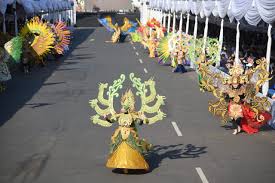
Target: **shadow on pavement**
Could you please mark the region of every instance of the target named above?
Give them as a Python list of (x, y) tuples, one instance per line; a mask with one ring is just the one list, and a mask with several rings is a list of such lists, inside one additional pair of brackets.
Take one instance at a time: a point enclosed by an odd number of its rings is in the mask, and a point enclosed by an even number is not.
[(24, 104), (27, 106), (32, 106), (30, 107), (34, 109), (35, 108), (46, 106), (53, 105), (53, 103), (30, 103), (28, 104)]
[[(153, 147), (153, 148), (148, 154), (146, 158), (150, 167), (150, 171), (142, 170), (128, 170), (127, 176), (128, 174), (133, 175), (137, 175), (149, 173), (158, 168), (161, 164), (164, 159), (177, 159), (192, 158), (196, 158), (200, 157), (201, 154), (203, 154), (207, 153), (206, 148), (208, 147), (198, 147), (194, 145), (190, 144), (189, 144), (184, 147), (184, 145), (182, 144), (178, 144), (176, 145), (160, 146), (158, 145)], [(115, 169), (114, 168), (113, 173), (121, 174), (125, 174), (122, 169)]]
[(150, 166), (150, 172), (151, 172), (159, 167), (164, 159), (177, 159), (192, 158), (196, 158), (200, 157), (201, 154), (203, 154), (207, 153), (206, 148), (208, 147), (198, 147), (194, 145), (190, 144), (186, 144), (185, 148), (183, 144), (178, 144), (178, 145), (158, 146), (154, 146), (152, 152), (151, 150), (147, 158)]
[(94, 29), (88, 28), (78, 29), (73, 32), (72, 44), (70, 46), (70, 50), (67, 54), (62, 57), (60, 57), (60, 61), (56, 60), (47, 62), (47, 67), (39, 68), (35, 67), (30, 75), (24, 75), (21, 71), (16, 71), (13, 75), (13, 79), (8, 82), (8, 87), (6, 91), (0, 94), (0, 107), (1, 111), (0, 120), (0, 127), (6, 123), (19, 109), (26, 105), (30, 105), (34, 108), (53, 104), (48, 104), (45, 102), (33, 105), (31, 104), (26, 104), (39, 90), (42, 86), (48, 84), (44, 84), (47, 79), (51, 76), (53, 72), (57, 70), (58, 67), (64, 64), (67, 65), (76, 64), (79, 62), (71, 62), (67, 63), (63, 61), (69, 56), (70, 56), (72, 51), (73, 51), (91, 35), (94, 31)]
[[(262, 126), (259, 130), (259, 132), (264, 131), (262, 132), (269, 131), (274, 131), (274, 130), (270, 125), (266, 124)], [(225, 125), (223, 126), (222, 127), (227, 130), (232, 130), (233, 133), (234, 127), (231, 125)], [(240, 132), (245, 134), (247, 134), (243, 131)]]

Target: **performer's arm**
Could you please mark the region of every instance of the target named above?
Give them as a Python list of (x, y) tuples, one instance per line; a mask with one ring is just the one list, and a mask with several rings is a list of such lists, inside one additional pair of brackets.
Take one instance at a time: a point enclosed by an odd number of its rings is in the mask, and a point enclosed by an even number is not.
[(110, 118), (110, 116), (104, 116), (104, 119), (110, 123), (112, 123), (116, 122), (116, 119), (114, 118)]

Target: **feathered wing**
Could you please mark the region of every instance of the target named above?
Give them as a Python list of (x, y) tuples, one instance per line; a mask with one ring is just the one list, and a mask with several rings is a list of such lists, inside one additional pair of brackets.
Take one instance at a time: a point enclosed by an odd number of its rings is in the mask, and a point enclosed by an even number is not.
[(201, 74), (201, 80), (200, 87), (212, 93), (218, 100), (214, 100), (209, 102), (208, 109), (212, 114), (218, 117), (220, 117), (223, 123), (224, 124), (228, 122), (228, 102), (225, 100), (224, 95), (224, 91), (226, 91), (227, 87), (227, 86), (223, 84), (223, 80), (228, 76), (222, 74), (222, 72), (216, 68), (206, 63), (200, 63), (198, 69), (198, 70)]
[(161, 39), (157, 48), (158, 55), (161, 60), (163, 60), (163, 62), (165, 62), (169, 61), (170, 57), (169, 41), (169, 36), (166, 36)]
[[(114, 117), (116, 113), (114, 109), (113, 103), (114, 97), (118, 97), (119, 95), (117, 91), (122, 88), (123, 85), (122, 85), (125, 80), (125, 75), (122, 74), (119, 79), (115, 80), (112, 85), (108, 87), (108, 85), (107, 83), (103, 84), (102, 83), (99, 85), (99, 89), (98, 96), (97, 98), (89, 101), (91, 107), (95, 110), (97, 114), (93, 116), (91, 116), (91, 120), (94, 124), (98, 124), (104, 127), (108, 127), (111, 126), (111, 123), (104, 119), (100, 119), (100, 117), (110, 115), (113, 117)], [(106, 89), (108, 89), (107, 93), (108, 99), (105, 99), (104, 97), (104, 93)], [(99, 107), (101, 106), (103, 106), (103, 107)]]
[(219, 40), (215, 38), (209, 38), (208, 36), (207, 40), (206, 49), (206, 53), (209, 58), (210, 58), (210, 62), (212, 63), (216, 63), (220, 60), (219, 45)]
[[(166, 113), (165, 115), (160, 109), (161, 106), (164, 105), (164, 100), (167, 99), (163, 96), (157, 95), (155, 87), (155, 81), (152, 79), (147, 80), (149, 81), (141, 82), (141, 79), (134, 76), (134, 73), (131, 73), (130, 76), (130, 80), (132, 81), (133, 87), (135, 87), (137, 90), (137, 95), (140, 96), (141, 100), (141, 108), (139, 111), (139, 113), (145, 114), (143, 113), (155, 114), (154, 116), (150, 118), (146, 118), (149, 124), (153, 124), (161, 120), (166, 117)], [(150, 106), (149, 106), (151, 102), (153, 102), (156, 101), (154, 105)], [(151, 94), (147, 95), (147, 92), (149, 88), (150, 93)]]
[(115, 26), (113, 25), (113, 21), (112, 17), (108, 16), (104, 17), (106, 18), (98, 18), (99, 23), (105, 27), (108, 31), (113, 32), (115, 31)]
[(250, 77), (250, 81), (255, 84), (255, 88), (257, 93), (259, 92), (260, 88), (265, 82), (270, 80), (271, 78), (268, 76), (270, 75), (268, 70), (266, 69), (267, 67), (267, 62), (265, 58), (263, 58), (256, 60), (256, 62), (257, 66), (253, 69), (250, 71), (254, 74)]
[(197, 58), (203, 54), (203, 40), (201, 39), (197, 39), (199, 38), (195, 39), (193, 37), (190, 41), (190, 46), (188, 48), (188, 57), (190, 58), (191, 62), (192, 62), (196, 65)]
[(130, 21), (129, 19), (125, 17), (124, 19), (124, 23), (120, 28), (122, 32), (123, 36), (124, 35), (135, 32), (137, 28), (138, 23)]
[(54, 48), (58, 54), (64, 54), (65, 48), (69, 46), (70, 42), (70, 37), (71, 35), (70, 30), (69, 30), (64, 22), (57, 22), (53, 28), (56, 36), (56, 43), (54, 47)]
[(19, 63), (21, 59), (22, 51), (23, 41), (22, 37), (18, 36), (11, 39), (11, 40), (4, 45), (4, 47), (6, 51), (12, 59), (15, 63)]
[(251, 83), (247, 88), (247, 94), (246, 98), (250, 101), (251, 107), (258, 116), (259, 111), (269, 111), (271, 107), (271, 104), (267, 97), (256, 95), (258, 94), (260, 89), (265, 82), (271, 79), (269, 73), (266, 69), (267, 65), (267, 62), (265, 58), (263, 58), (256, 60), (256, 62), (257, 66), (249, 71), (252, 73), (249, 74), (250, 83)]
[(29, 21), (23, 28), (20, 33), (20, 37), (21, 36), (25, 39), (30, 35), (34, 36), (34, 39), (30, 46), (33, 49), (35, 56), (41, 57), (50, 52), (53, 47), (54, 41), (55, 41), (54, 36), (54, 34), (51, 29), (47, 24), (47, 23), (42, 22), (39, 18), (35, 17)]

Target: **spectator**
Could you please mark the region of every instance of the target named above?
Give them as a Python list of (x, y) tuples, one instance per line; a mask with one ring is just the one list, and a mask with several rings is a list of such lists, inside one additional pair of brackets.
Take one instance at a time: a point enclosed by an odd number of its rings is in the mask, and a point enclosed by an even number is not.
[(221, 57), (219, 69), (224, 72), (227, 73), (228, 73), (228, 69), (226, 65), (227, 63), (228, 58), (227, 60), (226, 55), (225, 53), (224, 53), (220, 55), (222, 56)]

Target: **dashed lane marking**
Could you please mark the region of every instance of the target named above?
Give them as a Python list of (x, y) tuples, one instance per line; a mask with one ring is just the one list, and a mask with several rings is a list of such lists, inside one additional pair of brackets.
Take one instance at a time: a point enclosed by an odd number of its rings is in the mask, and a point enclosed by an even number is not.
[(196, 170), (200, 177), (202, 181), (202, 183), (209, 183), (205, 175), (200, 167), (197, 167)]
[(176, 122), (173, 121), (171, 122), (178, 136), (182, 136), (182, 134)]
[(144, 67), (144, 72), (147, 73), (148, 73), (147, 69), (145, 68)]

